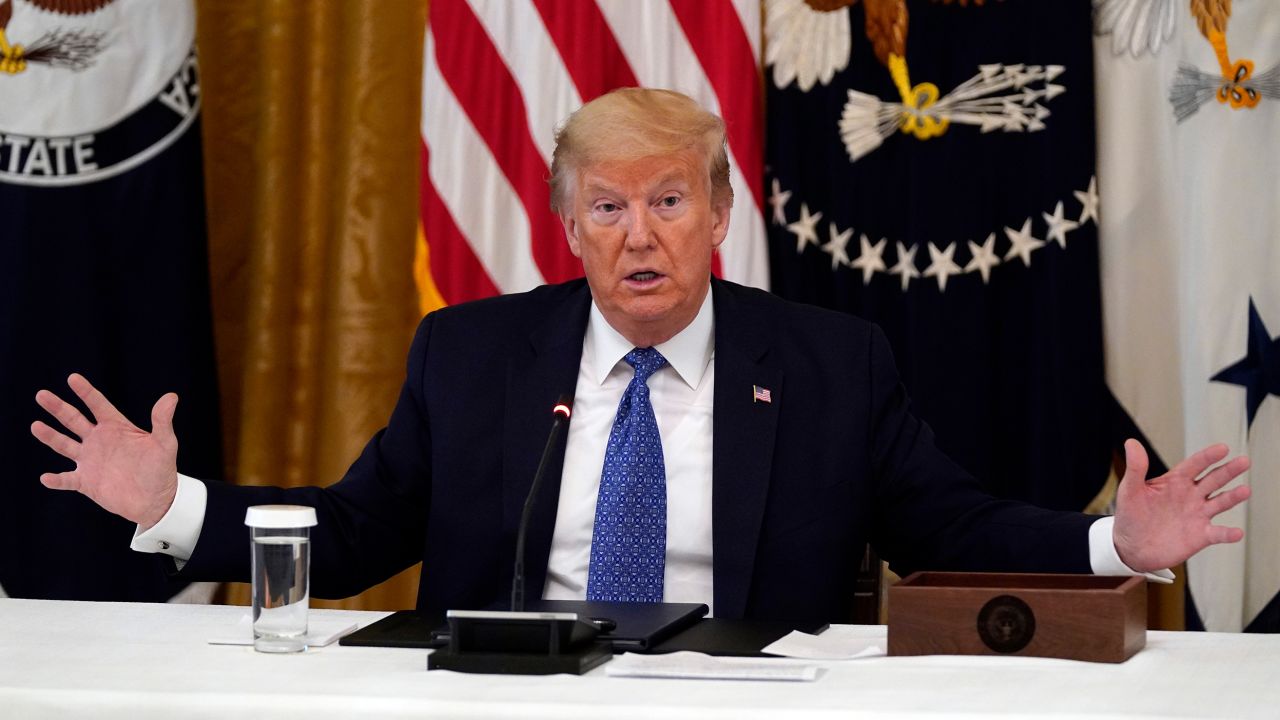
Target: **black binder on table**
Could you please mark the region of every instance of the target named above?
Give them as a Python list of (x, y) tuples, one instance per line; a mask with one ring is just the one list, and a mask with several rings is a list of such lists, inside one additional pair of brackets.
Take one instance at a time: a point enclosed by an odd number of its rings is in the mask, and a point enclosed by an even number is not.
[(384, 618), (344, 636), (339, 639), (339, 644), (345, 646), (395, 647), (400, 648), (438, 648), (447, 645), (447, 632), (440, 638), (435, 637), (436, 630), (447, 630), (444, 613), (425, 613), (415, 610), (405, 610), (395, 612)]
[(829, 625), (817, 622), (768, 621), (712, 618), (705, 618), (697, 623), (649, 648), (651, 653), (665, 653), (681, 651), (694, 651), (716, 656), (749, 657), (774, 657), (760, 652), (763, 648), (795, 630), (812, 634), (821, 634)]
[[(614, 652), (645, 652), (696, 623), (708, 613), (706, 604), (688, 603), (620, 603), (546, 600), (528, 601), (524, 610), (532, 612), (578, 613), (583, 619), (611, 621), (616, 626), (600, 635), (599, 639), (611, 642)], [(448, 644), (449, 632), (443, 614), (430, 615), (412, 611), (400, 611), (345, 636), (339, 640), (340, 645), (418, 648), (438, 648)]]

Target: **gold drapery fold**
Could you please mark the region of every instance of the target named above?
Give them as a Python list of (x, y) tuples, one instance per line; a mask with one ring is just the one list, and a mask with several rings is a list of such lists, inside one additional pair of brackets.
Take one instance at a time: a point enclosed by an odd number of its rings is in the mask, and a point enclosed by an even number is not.
[[(222, 394), (228, 480), (241, 484), (291, 486), (332, 483), (340, 478), (371, 435), (386, 422), (403, 379), (405, 356), (419, 314), (412, 269), (417, 220), (421, 72), (425, 2), (296, 2), (292, 0), (197, 0), (213, 304)], [(368, 609), (409, 608), (415, 600), (418, 573), (414, 569), (355, 598), (316, 606)], [(245, 588), (233, 587), (230, 600), (247, 602)]]

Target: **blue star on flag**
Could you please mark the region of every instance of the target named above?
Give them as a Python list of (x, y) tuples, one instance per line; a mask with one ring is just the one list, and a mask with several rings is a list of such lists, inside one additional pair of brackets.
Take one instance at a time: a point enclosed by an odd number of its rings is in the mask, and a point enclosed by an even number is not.
[(1268, 394), (1280, 396), (1280, 337), (1272, 338), (1250, 297), (1247, 349), (1246, 356), (1242, 359), (1213, 376), (1210, 380), (1242, 386), (1246, 389), (1248, 424), (1250, 429), (1260, 406)]

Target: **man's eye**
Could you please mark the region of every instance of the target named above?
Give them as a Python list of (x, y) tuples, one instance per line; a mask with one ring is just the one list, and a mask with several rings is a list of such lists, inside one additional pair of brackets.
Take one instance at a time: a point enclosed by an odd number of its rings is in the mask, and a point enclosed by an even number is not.
[(680, 200), (679, 196), (671, 195), (662, 198), (659, 202), (661, 206), (669, 208), (675, 207), (679, 204)]
[(612, 203), (601, 203), (596, 205), (595, 209), (597, 212), (610, 213), (615, 212), (618, 208), (617, 204)]

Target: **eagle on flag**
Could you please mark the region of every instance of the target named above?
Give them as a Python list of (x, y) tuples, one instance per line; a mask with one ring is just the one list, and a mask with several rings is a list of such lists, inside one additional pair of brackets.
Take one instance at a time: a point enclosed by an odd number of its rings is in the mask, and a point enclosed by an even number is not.
[[(1227, 41), (1227, 30), (1232, 11), (1232, 0), (1189, 0), (1190, 11), (1202, 36), (1209, 42), (1219, 63), (1219, 75), (1204, 72), (1187, 64), (1180, 65), (1170, 90), (1169, 99), (1179, 122), (1186, 120), (1211, 98), (1236, 110), (1254, 108), (1265, 97), (1280, 99), (1280, 65), (1255, 76), (1255, 61), (1245, 58), (1231, 59)], [(1177, 7), (1188, 0), (1094, 0), (1096, 35), (1112, 35), (1112, 53), (1117, 56), (1127, 53), (1136, 58), (1148, 53), (1155, 56), (1173, 34), (1178, 14)]]
[[(838, 127), (851, 163), (877, 149), (896, 130), (924, 141), (944, 134), (952, 123), (976, 126), (982, 132), (1035, 132), (1043, 129), (1050, 112), (1043, 104), (1065, 91), (1065, 87), (1052, 82), (1064, 71), (1064, 67), (993, 63), (980, 65), (976, 74), (944, 95), (934, 82), (912, 83), (907, 63), (908, 13), (906, 0), (863, 0), (865, 33), (876, 57), (888, 70), (902, 102), (884, 101), (872, 94), (851, 90)], [(772, 64), (775, 84), (782, 89), (796, 79), (802, 91), (809, 91), (817, 80), (825, 85), (848, 64), (851, 47), (848, 10), (858, 0), (776, 0), (768, 5), (766, 64)], [(965, 7), (983, 5), (985, 0), (932, 0), (936, 3)], [(825, 46), (815, 54), (813, 44)]]
[[(102, 35), (77, 31), (57, 31), (46, 34), (27, 47), (10, 41), (5, 32), (13, 15), (13, 0), (0, 0), (0, 73), (15, 75), (26, 70), (29, 62), (42, 63), (79, 70), (87, 66), (101, 49)], [(24, 0), (29, 4), (39, 9), (58, 14), (72, 16), (85, 15), (96, 12), (115, 0)]]

